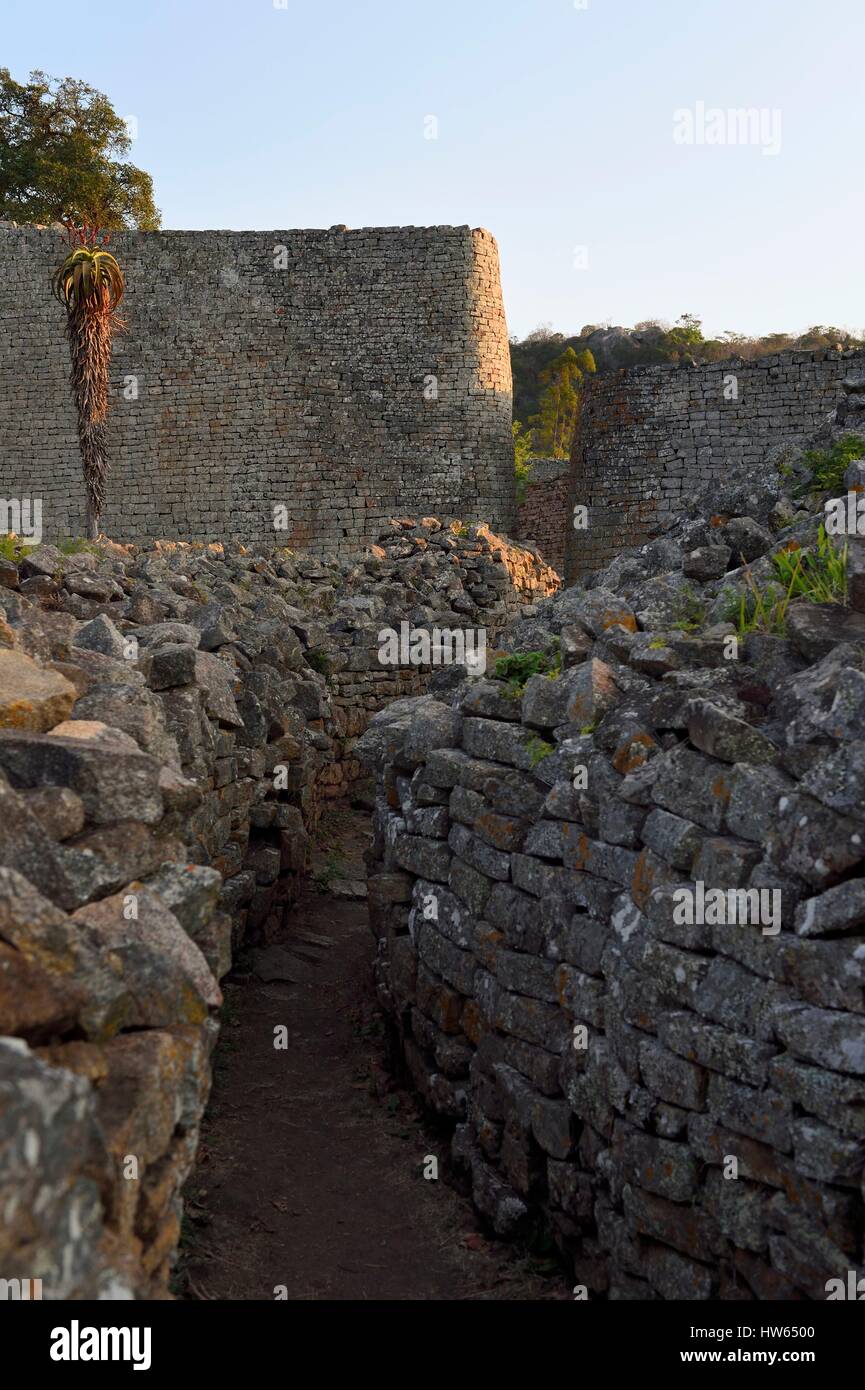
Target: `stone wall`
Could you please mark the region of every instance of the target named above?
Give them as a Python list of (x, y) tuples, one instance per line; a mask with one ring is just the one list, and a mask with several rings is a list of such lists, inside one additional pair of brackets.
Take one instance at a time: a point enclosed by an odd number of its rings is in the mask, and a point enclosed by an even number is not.
[[(824, 1300), (865, 1273), (865, 757), (865, 538), (847, 537), (846, 581), (830, 604), (795, 600), (782, 623), (743, 633), (728, 618), (747, 595), (772, 583), (774, 553), (814, 555), (824, 498), (795, 507), (779, 478), (741, 466), (661, 539), (612, 563), (591, 588), (568, 587), (509, 628), (504, 641), (514, 656), (507, 679), (469, 679), (377, 714), (359, 748), (379, 775), (369, 893), (379, 996), (412, 1083), (432, 1110), (452, 1127), (451, 1159), (468, 1180), (476, 1206), (499, 1235), (549, 1229), (584, 1296), (620, 1300)], [(849, 380), (845, 429), (862, 418), (865, 375)], [(865, 461), (851, 463), (840, 487), (862, 489)], [(807, 481), (807, 466), (794, 461), (791, 481)]]
[[(614, 687), (607, 666), (594, 660), (551, 696), (538, 684), (515, 707), (502, 688), (477, 691), (458, 712), (428, 704), (402, 743), (395, 733), (376, 826), (377, 861), (369, 884), (371, 918), (378, 940), (379, 997), (396, 1026), (412, 1082), (433, 1110), (454, 1124), (453, 1157), (468, 1173), (475, 1202), (499, 1235), (526, 1232), (540, 1209), (590, 1296), (645, 1299), (826, 1298), (826, 1280), (862, 1274), (863, 1026), (861, 931), (835, 938), (861, 915), (861, 881), (826, 890), (811, 866), (810, 900), (792, 901), (780, 940), (740, 926), (676, 925), (673, 889), (691, 875), (714, 885), (781, 884), (785, 855), (803, 838), (794, 821), (814, 804), (788, 777), (775, 778), (792, 792), (790, 813), (772, 825), (771, 780), (742, 757), (735, 767), (686, 743), (659, 756), (650, 776), (637, 774), (645, 731), (623, 730), (617, 747), (601, 750), (587, 737), (533, 759), (571, 698), (595, 713)], [(589, 766), (592, 808), (572, 790), (573, 769), (581, 762)], [(820, 824), (821, 843), (831, 843), (833, 828)], [(815, 930), (799, 936), (811, 907)]]
[(839, 402), (841, 379), (865, 359), (862, 354), (814, 351), (785, 353), (745, 363), (737, 360), (693, 367), (666, 366), (635, 367), (593, 377), (588, 382), (571, 460), (570, 507), (580, 503), (588, 508), (588, 529), (575, 530), (567, 524), (565, 572), (568, 581), (603, 566), (624, 547), (639, 545), (662, 530), (709, 481), (723, 478), (730, 466), (761, 464), (770, 448), (788, 442), (799, 443), (814, 432)]
[(360, 768), (352, 750), (372, 711), (401, 693), (424, 689), (433, 667), (386, 668), (378, 660), (380, 627), (408, 616), (417, 627), (438, 622), (497, 631), (559, 582), (533, 555), (480, 528), (474, 532), (429, 519), (394, 523), (367, 555), (343, 562), (250, 553), (242, 546), (165, 544), (140, 549), (107, 544), (70, 554), (46, 544), (0, 563), (0, 1205), (0, 1279), (42, 1279), (44, 1298), (166, 1298), (180, 1226), (183, 1186), (195, 1160), (200, 1119), (207, 1103), (223, 978), (239, 948), (273, 941), (292, 906), (322, 804), (347, 791)]
[[(393, 512), (433, 513), (512, 530), (514, 507), (510, 364), (496, 244), (491, 234), (463, 226), (314, 231), (123, 233), (110, 242), (127, 276), (122, 312), (129, 327), (116, 341), (112, 366), (111, 469), (103, 528), (115, 538), (235, 539), (349, 553), (377, 533)], [(67, 249), (56, 230), (0, 228), (0, 497), (42, 497), (45, 538), (82, 533), (83, 494), (62, 309), (50, 296), (49, 279)], [(274, 536), (272, 507), (282, 505), (286, 529)]]
[(552, 458), (529, 459), (531, 466), (524, 499), (518, 504), (517, 533), (519, 538), (536, 545), (544, 560), (561, 575), (564, 571), (566, 532), (570, 517), (568, 504), (570, 495), (569, 466), (568, 461)]

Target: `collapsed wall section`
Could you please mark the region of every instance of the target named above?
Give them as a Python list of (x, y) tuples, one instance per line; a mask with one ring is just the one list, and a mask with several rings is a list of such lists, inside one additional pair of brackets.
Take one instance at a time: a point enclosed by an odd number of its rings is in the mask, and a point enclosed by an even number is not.
[[(116, 338), (111, 373), (110, 474), (103, 530), (119, 540), (159, 537), (192, 540), (232, 539), (340, 552), (356, 550), (396, 512), (447, 516), (512, 530), (514, 499), (510, 361), (495, 239), (486, 231), (461, 227), (209, 232), (116, 233), (109, 246), (125, 271), (127, 290), (121, 310), (128, 329)], [(50, 297), (50, 278), (68, 248), (57, 230), (0, 226), (0, 497), (42, 499), (44, 537), (82, 533), (84, 501), (62, 307)]]

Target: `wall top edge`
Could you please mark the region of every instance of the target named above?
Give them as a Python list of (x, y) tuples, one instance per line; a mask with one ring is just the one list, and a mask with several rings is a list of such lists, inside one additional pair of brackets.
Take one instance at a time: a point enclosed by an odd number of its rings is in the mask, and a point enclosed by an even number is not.
[[(467, 234), (480, 236), (494, 242), (494, 236), (485, 228), (472, 228), (467, 224), (417, 225), (346, 227), (338, 224), (329, 228), (275, 228), (243, 229), (221, 228), (161, 229), (157, 231), (140, 231), (132, 228), (111, 232), (111, 241), (116, 238), (137, 237), (157, 240), (175, 237), (206, 236), (260, 236), (349, 237), (373, 234), (401, 235), (419, 233), (463, 238)], [(0, 221), (0, 232), (12, 235), (66, 236), (58, 226), (34, 224), (22, 224)]]
[(587, 384), (590, 390), (597, 390), (615, 385), (623, 376), (631, 378), (679, 373), (683, 375), (690, 373), (705, 375), (713, 371), (721, 371), (734, 366), (744, 371), (769, 368), (786, 365), (797, 365), (807, 362), (865, 360), (865, 348), (840, 349), (792, 349), (780, 353), (750, 359), (734, 356), (716, 361), (694, 364), (667, 363), (641, 364), (625, 366), (591, 376)]

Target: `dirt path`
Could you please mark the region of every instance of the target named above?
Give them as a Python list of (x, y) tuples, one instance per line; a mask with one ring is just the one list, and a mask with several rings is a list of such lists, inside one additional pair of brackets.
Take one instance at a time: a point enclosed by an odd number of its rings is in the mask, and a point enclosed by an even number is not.
[[(411, 1095), (397, 1087), (384, 1068), (384, 1032), (372, 987), (370, 963), (373, 949), (364, 903), (323, 895), (310, 886), (276, 948), (254, 959), (260, 974), (295, 976), (295, 981), (256, 978), (244, 960), (224, 983), (226, 1002), (211, 1103), (204, 1126), (198, 1165), (187, 1186), (186, 1218), (176, 1292), (191, 1299), (272, 1300), (276, 1298), (342, 1300), (557, 1299), (565, 1296), (561, 1279), (509, 1245), (485, 1239), (467, 1202), (444, 1181), (423, 1179), (424, 1157), (437, 1154), (443, 1171), (448, 1141), (427, 1131)], [(348, 855), (354, 860), (359, 840), (356, 820), (348, 825)], [(277, 1029), (285, 1029), (286, 1048), (273, 1047)]]

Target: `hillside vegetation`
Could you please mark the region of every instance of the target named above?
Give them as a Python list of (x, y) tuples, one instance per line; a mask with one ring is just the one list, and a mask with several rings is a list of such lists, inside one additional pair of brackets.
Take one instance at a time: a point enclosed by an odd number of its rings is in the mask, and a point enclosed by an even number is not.
[[(816, 325), (800, 335), (775, 333), (759, 338), (727, 331), (717, 339), (703, 337), (701, 319), (684, 313), (673, 327), (660, 321), (644, 321), (632, 327), (585, 325), (576, 336), (552, 331), (551, 324), (542, 325), (521, 340), (513, 337), (510, 344), (514, 389), (514, 419), (527, 426), (543, 409), (543, 399), (548, 382), (543, 379), (553, 363), (570, 348), (578, 360), (586, 361), (584, 354), (589, 353), (597, 372), (602, 373), (624, 367), (672, 362), (685, 364), (721, 361), (735, 356), (747, 360), (791, 349), (847, 348), (865, 346), (865, 338), (832, 326)], [(534, 452), (542, 442), (536, 435)]]

